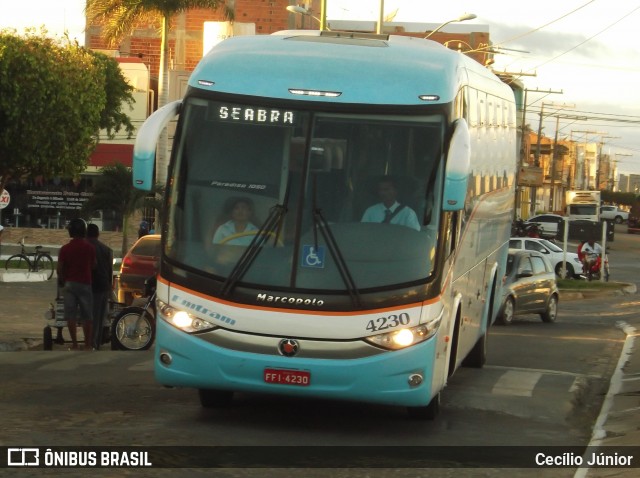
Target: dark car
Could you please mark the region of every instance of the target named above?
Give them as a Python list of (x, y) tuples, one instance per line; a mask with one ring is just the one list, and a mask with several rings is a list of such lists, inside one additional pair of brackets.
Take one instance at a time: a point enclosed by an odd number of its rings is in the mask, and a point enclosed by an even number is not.
[(161, 235), (146, 235), (137, 240), (122, 260), (119, 282), (119, 295), (122, 301), (130, 305), (134, 299), (143, 296), (145, 291), (145, 280), (157, 274), (161, 250)]
[(560, 224), (564, 223), (564, 217), (556, 214), (549, 214), (541, 214), (530, 218), (524, 222), (537, 224), (540, 231), (540, 235), (544, 238), (556, 238), (561, 228)]
[(631, 208), (628, 218), (628, 233), (631, 234), (640, 233), (640, 204), (634, 204)]
[(553, 268), (549, 261), (540, 253), (535, 251), (509, 249), (507, 267), (503, 287), (503, 297), (497, 318), (497, 322), (504, 325), (510, 324), (516, 315), (525, 314), (540, 314), (542, 321), (549, 323), (556, 321), (559, 292), (556, 282), (556, 276)]

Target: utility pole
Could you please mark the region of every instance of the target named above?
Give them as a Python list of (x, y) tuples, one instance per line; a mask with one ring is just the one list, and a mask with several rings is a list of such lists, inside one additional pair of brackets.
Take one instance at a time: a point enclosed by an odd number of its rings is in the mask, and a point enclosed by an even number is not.
[[(550, 167), (550, 188), (549, 209), (552, 213), (557, 207), (555, 201), (555, 177), (558, 146), (559, 120), (562, 119), (569, 119), (577, 121), (585, 121), (589, 119), (585, 116), (567, 115), (562, 114), (560, 115), (556, 115), (556, 128), (551, 160)], [(564, 158), (563, 160), (560, 175), (560, 185), (562, 186), (563, 182), (564, 164)], [(575, 107), (575, 105), (564, 105), (568, 107)]]
[[(555, 167), (557, 155), (558, 132), (559, 128), (559, 122), (560, 116), (556, 116), (556, 126), (554, 142), (552, 155), (550, 177), (550, 189), (549, 208), (550, 212), (554, 212), (555, 203), (555, 199), (554, 197), (555, 193), (554, 188), (555, 184)], [(561, 183), (562, 181), (562, 172), (561, 174)]]
[(605, 138), (610, 139), (617, 139), (621, 137), (617, 136), (602, 136), (600, 143), (600, 151), (597, 157), (596, 174), (596, 190), (600, 190), (600, 180), (601, 172), (603, 157), (603, 150), (605, 142), (604, 140)]
[[(522, 146), (526, 132), (526, 117), (528, 93), (563, 94), (562, 90), (556, 91), (550, 90), (530, 89), (524, 88), (523, 109), (521, 123), (521, 136), (520, 140), (521, 146), (519, 156), (516, 178), (516, 186), (515, 209), (518, 216), (521, 207), (521, 203), (524, 190), (520, 190), (519, 182), (520, 178), (520, 172), (524, 165), (524, 149)], [(530, 187), (531, 191), (531, 196), (530, 211), (531, 215), (535, 214), (536, 194), (536, 187)], [(521, 73), (509, 73), (505, 72), (501, 74), (515, 76), (536, 76), (535, 72), (531, 74)], [(535, 165), (539, 167), (539, 155)], [(540, 130), (537, 137), (540, 138)]]
[[(537, 142), (534, 160), (535, 167), (540, 168), (540, 156), (541, 144), (542, 128), (542, 124), (544, 117), (544, 110), (545, 104), (551, 106), (555, 106), (560, 108), (567, 107), (575, 107), (575, 105), (557, 105), (553, 103), (548, 103), (542, 102), (540, 114), (539, 125), (537, 137)], [(535, 206), (537, 202), (537, 188), (532, 186), (531, 191), (532, 198), (531, 199), (531, 214), (534, 215), (535, 213)], [(549, 89), (549, 93), (554, 93), (563, 94), (562, 89), (558, 92), (553, 92)]]

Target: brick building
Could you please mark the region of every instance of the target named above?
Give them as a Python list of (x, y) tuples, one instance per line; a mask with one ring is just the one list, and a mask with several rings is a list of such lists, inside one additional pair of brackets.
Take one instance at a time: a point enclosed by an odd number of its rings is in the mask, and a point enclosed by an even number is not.
[[(294, 29), (317, 29), (318, 25), (315, 19), (290, 13), (285, 8), (290, 5), (303, 5), (314, 15), (320, 15), (320, 0), (295, 1), (291, 0), (231, 0), (226, 3), (234, 7), (235, 21), (228, 34), (238, 34), (238, 25), (249, 25), (248, 31), (254, 34), (270, 34), (281, 30)], [(169, 63), (172, 70), (191, 72), (203, 55), (206, 22), (225, 22), (222, 9), (217, 10), (203, 9), (193, 9), (176, 16), (171, 21), (168, 41), (170, 54)], [(435, 33), (431, 39), (463, 52), (481, 49), (469, 54), (482, 64), (491, 64), (492, 55), (489, 51), (490, 44), (488, 28), (482, 25), (461, 25), (452, 24), (442, 31)], [(160, 57), (160, 38), (157, 25), (141, 25), (133, 34), (116, 47), (119, 55), (138, 57), (147, 65), (151, 73), (152, 85), (157, 81)], [(436, 28), (438, 23), (405, 23), (389, 22), (384, 24), (383, 32), (424, 38), (427, 32)], [(329, 26), (334, 30), (351, 30), (375, 31), (375, 22), (357, 22), (333, 21), (329, 19)], [(101, 37), (101, 26), (89, 26), (86, 32), (85, 45), (93, 49), (106, 49), (110, 48)]]

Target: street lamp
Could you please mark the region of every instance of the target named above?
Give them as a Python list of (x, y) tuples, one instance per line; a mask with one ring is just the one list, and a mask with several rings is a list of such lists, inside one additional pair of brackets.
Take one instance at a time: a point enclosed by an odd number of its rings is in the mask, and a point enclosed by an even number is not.
[(432, 35), (440, 30), (445, 26), (451, 23), (467, 21), (467, 20), (471, 20), (477, 18), (477, 15), (473, 14), (465, 14), (455, 19), (453, 19), (443, 23), (433, 30), (426, 36), (423, 38), (427, 39), (431, 37)]
[[(320, 26), (319, 27), (320, 30), (331, 30), (326, 25), (326, 18), (321, 12), (321, 18), (314, 16), (310, 11), (303, 7), (290, 5), (285, 8), (291, 13), (298, 14), (311, 17), (312, 18), (319, 22)], [(324, 6), (324, 1), (322, 5)], [(324, 13), (324, 7), (323, 11)]]

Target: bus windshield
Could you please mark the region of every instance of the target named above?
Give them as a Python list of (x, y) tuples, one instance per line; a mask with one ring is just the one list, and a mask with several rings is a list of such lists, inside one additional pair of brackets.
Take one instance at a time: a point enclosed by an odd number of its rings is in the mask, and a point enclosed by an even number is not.
[(442, 181), (444, 116), (361, 115), (313, 112), (254, 104), (233, 104), (188, 96), (183, 105), (167, 194), (169, 199), (166, 251), (168, 259), (191, 270), (236, 285), (324, 291), (381, 288), (427, 280), (432, 273), (435, 261)]

